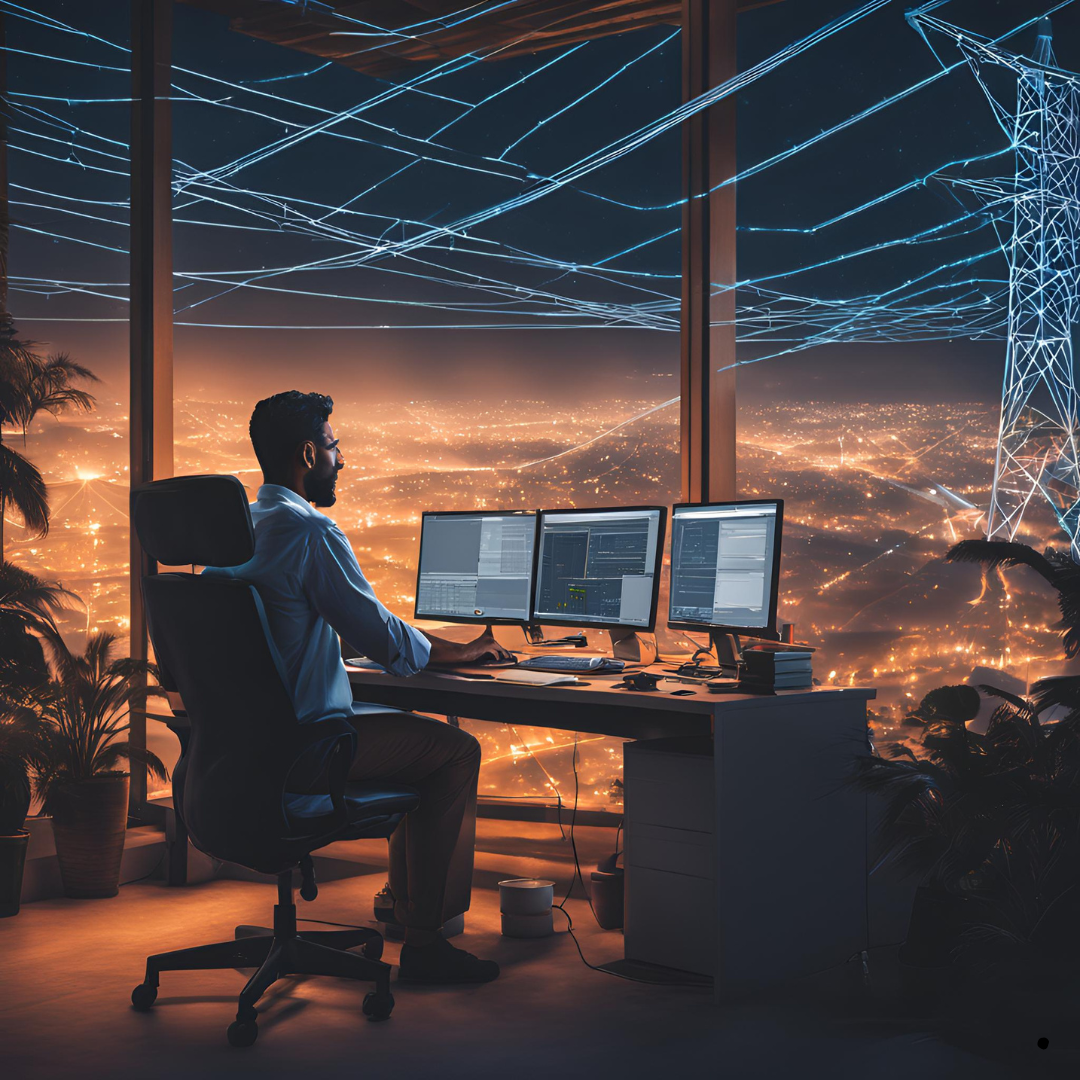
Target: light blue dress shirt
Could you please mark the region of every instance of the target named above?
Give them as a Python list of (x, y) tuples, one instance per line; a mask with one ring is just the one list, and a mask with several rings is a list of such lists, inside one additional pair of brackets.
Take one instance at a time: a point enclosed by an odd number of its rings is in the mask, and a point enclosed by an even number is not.
[(338, 637), (397, 676), (413, 675), (426, 666), (430, 653), (430, 642), (418, 631), (386, 609), (369, 585), (342, 530), (329, 518), (285, 486), (264, 483), (251, 507), (256, 548), (252, 560), (234, 568), (206, 568), (203, 573), (241, 578), (255, 586), (263, 603), (273, 640), (279, 652), (298, 719), (302, 723), (333, 716), (350, 717), (353, 713), (353, 692), (342, 660)]

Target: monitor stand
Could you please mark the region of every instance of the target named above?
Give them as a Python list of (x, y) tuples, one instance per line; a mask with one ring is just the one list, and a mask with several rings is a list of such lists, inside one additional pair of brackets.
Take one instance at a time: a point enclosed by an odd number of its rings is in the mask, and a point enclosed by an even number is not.
[(770, 641), (779, 640), (779, 635), (760, 631), (744, 635), (718, 629), (714, 629), (709, 631), (711, 650), (716, 658), (718, 667), (722, 670), (736, 672), (741, 668), (743, 659), (742, 650), (743, 637), (747, 637)]
[(610, 639), (613, 658), (630, 663), (643, 663), (644, 659), (641, 640), (636, 631), (624, 628), (608, 629)]

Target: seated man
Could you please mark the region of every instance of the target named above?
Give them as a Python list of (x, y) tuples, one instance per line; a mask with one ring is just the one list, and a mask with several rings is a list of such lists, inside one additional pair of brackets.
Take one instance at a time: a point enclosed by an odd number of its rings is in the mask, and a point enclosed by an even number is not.
[[(349, 776), (355, 780), (383, 779), (411, 785), (420, 792), (420, 806), (406, 817), (389, 842), (389, 885), (395, 899), (395, 918), (406, 928), (398, 972), (402, 978), (428, 982), (485, 982), (498, 977), (499, 966), (456, 948), (438, 934), (444, 922), (469, 908), (473, 860), (477, 782), (481, 755), (477, 739), (458, 728), (414, 714), (354, 703), (337, 636), (399, 677), (415, 674), (429, 664), (509, 657), (488, 631), (464, 645), (421, 632), (389, 612), (378, 600), (360, 568), (345, 535), (331, 519), (312, 507), (330, 507), (336, 502), (335, 485), (344, 461), (328, 419), (334, 405), (328, 396), (289, 391), (258, 402), (248, 428), (264, 479), (252, 508), (256, 553), (244, 566), (206, 571), (240, 577), (255, 585), (264, 604), (271, 634), (283, 660), (289, 690), (301, 723), (335, 715), (349, 718), (358, 732), (358, 748)], [(324, 762), (317, 752), (297, 764), (289, 783), (294, 790), (305, 791), (322, 775)]]

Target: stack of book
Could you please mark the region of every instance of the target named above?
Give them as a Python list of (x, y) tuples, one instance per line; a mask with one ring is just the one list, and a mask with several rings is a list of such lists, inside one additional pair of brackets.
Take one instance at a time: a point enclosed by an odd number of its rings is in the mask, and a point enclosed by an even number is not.
[(789, 647), (779, 649), (769, 646), (745, 648), (742, 654), (744, 666), (739, 685), (758, 692), (769, 692), (782, 689), (806, 688), (812, 686), (812, 650)]

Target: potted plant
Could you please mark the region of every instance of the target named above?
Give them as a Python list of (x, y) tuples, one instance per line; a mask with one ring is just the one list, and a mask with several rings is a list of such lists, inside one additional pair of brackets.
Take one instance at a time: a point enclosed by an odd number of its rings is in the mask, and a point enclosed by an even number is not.
[(0, 917), (17, 914), (29, 835), (23, 827), (32, 796), (28, 765), (42, 748), (43, 728), (34, 704), (36, 692), (49, 681), (50, 674), (41, 642), (44, 637), (58, 635), (53, 614), (78, 599), (55, 583), (46, 582), (9, 562), (0, 560)]
[[(981, 690), (1002, 700), (983, 735), (966, 728), (980, 706), (975, 687), (945, 687), (929, 693), (907, 722), (922, 729), (920, 754), (906, 747), (892, 747), (888, 758), (873, 756), (859, 759), (856, 783), (886, 799), (880, 834), (882, 860), (896, 862), (920, 880), (902, 959), (909, 965), (942, 966), (963, 950), (987, 971), (1009, 956), (1011, 964), (1022, 954), (1054, 953), (1080, 918), (1080, 677), (1068, 676), (1038, 682), (1029, 700), (986, 685)], [(1056, 588), (1063, 618), (1059, 624), (1067, 657), (1080, 654), (1080, 567), (1051, 551), (1041, 555), (1022, 544), (967, 540), (949, 551), (949, 560), (980, 562), (992, 567), (1028, 565)], [(1053, 707), (1064, 715), (1048, 720)]]
[(152, 751), (132, 747), (126, 738), (130, 708), (144, 704), (148, 695), (164, 695), (159, 687), (146, 685), (146, 675), (157, 677), (155, 665), (125, 658), (114, 658), (115, 634), (100, 633), (89, 636), (82, 656), (73, 655), (57, 637), (49, 640), (53, 663), (53, 677), (37, 694), (46, 737), (31, 761), (46, 814), (52, 814), (55, 841), (65, 895), (76, 898), (109, 897), (118, 892), (128, 807), (129, 775), (118, 767), (131, 759), (145, 765), (155, 777), (167, 778), (167, 769)]
[(963, 920), (964, 908), (974, 882), (974, 876), (998, 837), (996, 814), (1001, 792), (986, 750), (987, 737), (970, 732), (965, 724), (977, 714), (982, 699), (975, 688), (961, 685), (943, 687), (928, 693), (904, 724), (921, 729), (921, 754), (902, 744), (889, 747), (888, 756), (862, 755), (857, 760), (856, 782), (860, 789), (884, 799), (878, 834), (878, 855), (875, 868), (890, 862), (918, 881), (906, 941), (901, 950), (901, 962), (916, 967), (942, 967), (950, 964)]
[(0, 918), (13, 916), (19, 913), (21, 890), (29, 833), (24, 827), (31, 800), (31, 791), (28, 762), (40, 749), (42, 742), (41, 721), (33, 711), (12, 701), (0, 698)]

